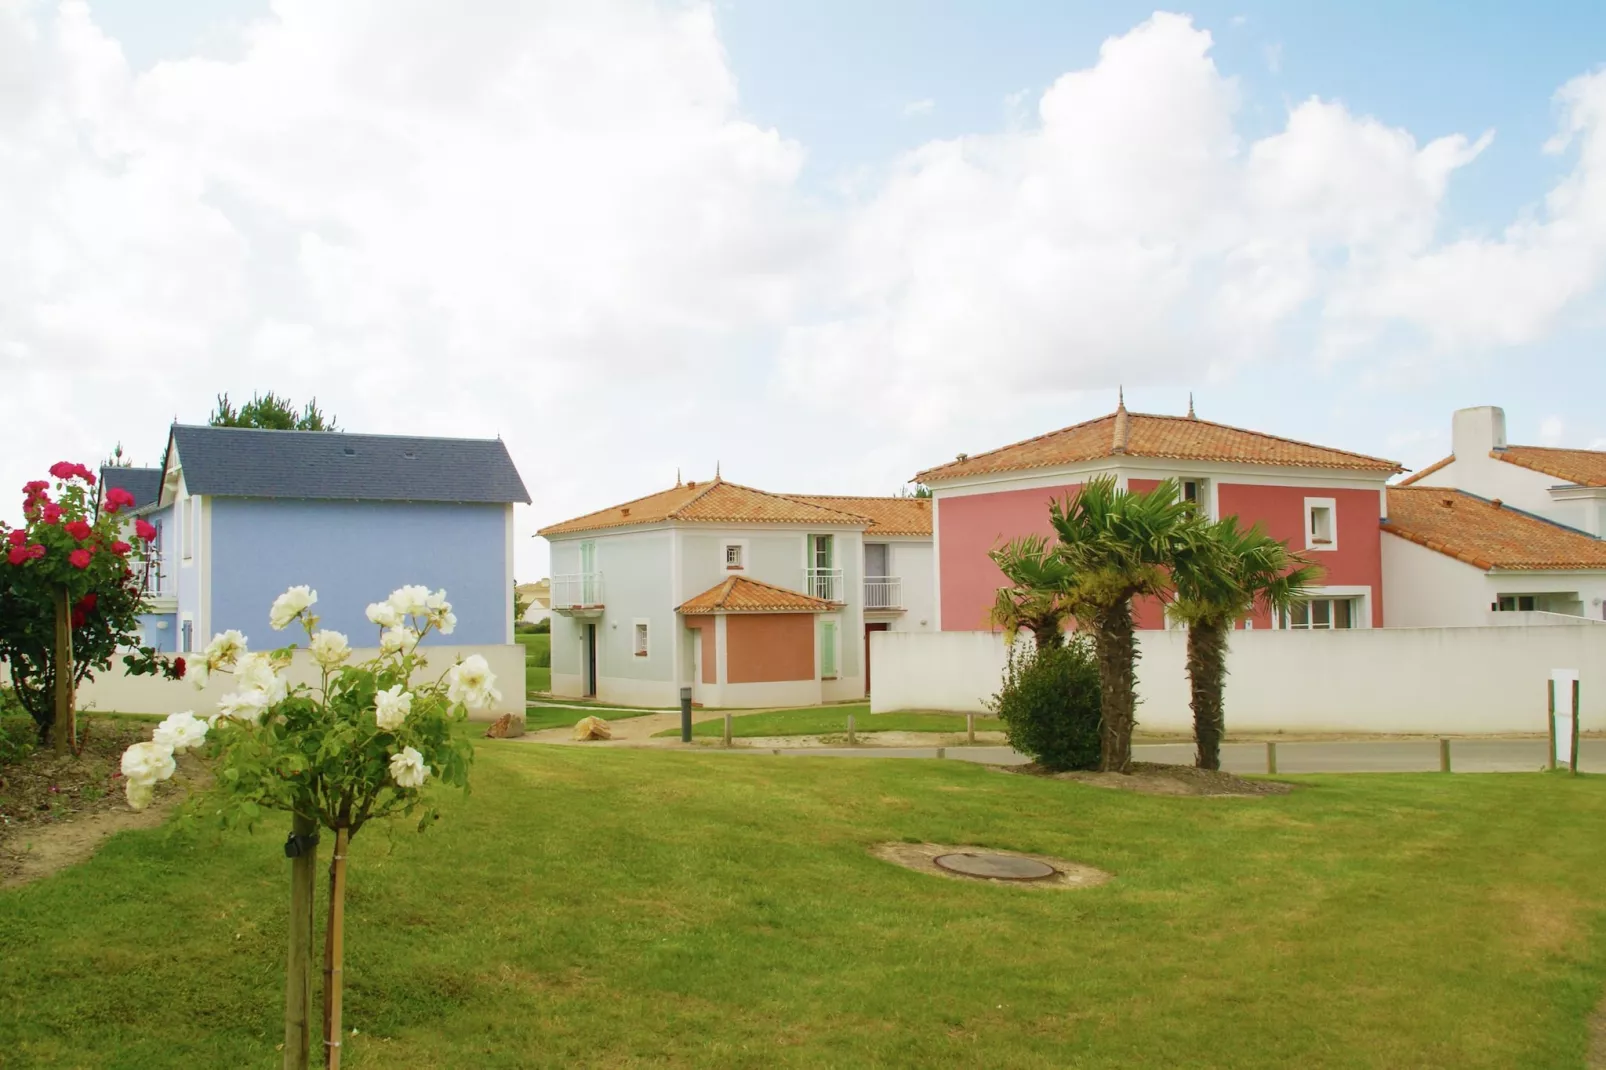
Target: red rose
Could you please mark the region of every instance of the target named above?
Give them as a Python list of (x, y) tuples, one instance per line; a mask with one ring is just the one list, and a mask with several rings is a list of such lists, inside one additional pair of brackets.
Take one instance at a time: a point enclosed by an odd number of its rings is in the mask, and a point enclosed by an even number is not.
[(25, 495), (32, 497), (44, 494), (48, 490), (49, 485), (46, 481), (36, 480), (25, 484), (23, 488)]
[(155, 527), (143, 519), (136, 519), (135, 526), (136, 534), (142, 541), (149, 542), (154, 541), (158, 533)]
[(32, 556), (25, 548), (17, 547), (10, 550), (7, 555), (9, 564), (15, 566), (19, 566), (31, 559)]
[(185, 659), (181, 657), (176, 657), (172, 663), (172, 678), (179, 680), (183, 679), (187, 670)]
[(76, 540), (83, 541), (89, 538), (92, 532), (91, 524), (83, 520), (76, 520), (65, 525), (65, 530)]
[(60, 507), (54, 503), (46, 502), (42, 511), (42, 518), (45, 524), (55, 524), (59, 522), (62, 515), (62, 511)]
[(75, 475), (82, 466), (66, 461), (62, 461), (50, 466), (49, 473), (58, 480), (66, 480)]
[(89, 592), (78, 602), (76, 608), (86, 611), (91, 611), (96, 608), (98, 601), (98, 595), (94, 592)]
[(110, 547), (111, 551), (118, 556), (126, 555), (132, 548), (130, 544), (123, 541), (119, 540), (113, 542)]
[(91, 552), (85, 549), (78, 549), (71, 552), (68, 557), (70, 564), (74, 567), (80, 569), (84, 569), (88, 567), (92, 560), (93, 556)]
[(122, 488), (112, 488), (107, 491), (105, 498), (105, 508), (107, 512), (115, 513), (122, 508), (135, 506), (135, 500), (132, 494)]
[(9, 532), (6, 538), (12, 547), (19, 547), (25, 544), (27, 536), (25, 531), (21, 529), (17, 529)]
[(71, 626), (75, 629), (82, 628), (86, 621), (86, 615), (82, 610), (74, 609), (71, 615)]
[(25, 551), (30, 559), (35, 559), (42, 558), (46, 553), (46, 548), (41, 544), (34, 544), (27, 547)]
[(78, 473), (86, 482), (90, 486), (94, 486), (96, 482), (96, 476), (88, 469), (81, 465), (78, 468)]

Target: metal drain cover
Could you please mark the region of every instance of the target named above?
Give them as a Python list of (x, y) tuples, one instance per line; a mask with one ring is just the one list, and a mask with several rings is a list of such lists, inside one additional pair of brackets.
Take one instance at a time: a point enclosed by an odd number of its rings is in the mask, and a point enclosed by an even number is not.
[(968, 876), (1004, 880), (1026, 881), (1039, 880), (1055, 875), (1057, 871), (1043, 862), (1018, 856), (999, 854), (981, 854), (965, 852), (937, 856), (933, 861), (938, 867)]

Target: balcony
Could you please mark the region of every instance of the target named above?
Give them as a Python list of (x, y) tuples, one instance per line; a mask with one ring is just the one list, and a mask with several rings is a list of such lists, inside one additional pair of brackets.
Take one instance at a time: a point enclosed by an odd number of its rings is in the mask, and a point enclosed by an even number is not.
[(599, 617), (604, 607), (603, 576), (599, 571), (564, 575), (556, 575), (551, 578), (551, 607), (553, 611), (566, 616), (579, 617)]
[(845, 603), (845, 588), (842, 569), (814, 569), (805, 569), (805, 579), (804, 592), (816, 598), (835, 603)]
[(142, 581), (142, 592), (148, 607), (153, 611), (160, 611), (174, 608), (170, 604), (176, 602), (176, 590), (173, 582), (173, 578), (165, 568), (165, 564), (160, 554), (153, 554), (144, 561)]
[(872, 576), (865, 579), (864, 590), (864, 607), (866, 611), (898, 612), (903, 610), (901, 583), (901, 577), (878, 577)]

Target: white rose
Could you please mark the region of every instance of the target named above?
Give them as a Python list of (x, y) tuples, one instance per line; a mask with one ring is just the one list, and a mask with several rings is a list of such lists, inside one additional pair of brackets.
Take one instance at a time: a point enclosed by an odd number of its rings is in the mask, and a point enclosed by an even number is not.
[(125, 781), (125, 791), (130, 808), (137, 811), (145, 809), (152, 800), (154, 793), (154, 785), (148, 782), (129, 779)]
[(204, 742), (208, 729), (207, 723), (195, 717), (193, 711), (170, 714), (153, 732), (153, 741), (177, 753), (199, 746)]
[(333, 668), (348, 659), (352, 652), (347, 637), (342, 633), (326, 630), (315, 633), (308, 645), (312, 656), (324, 669)]
[(121, 772), (131, 782), (139, 782), (148, 786), (172, 776), (176, 769), (172, 749), (154, 740), (132, 744), (125, 752), (121, 761)]
[(409, 649), (417, 643), (420, 637), (418, 632), (411, 628), (403, 625), (398, 625), (387, 629), (382, 633), (380, 645), (381, 651), (385, 653), (394, 653)]
[(317, 601), (317, 594), (308, 585), (298, 585), (290, 588), (274, 600), (270, 612), (270, 625), (275, 630), (282, 630), (297, 617)]
[(447, 601), (445, 589), (441, 589), (429, 595), (425, 600), (426, 610), (432, 612), (439, 609), (450, 609), (450, 603)]
[(402, 615), (388, 602), (378, 602), (367, 605), (366, 615), (369, 620), (382, 628), (387, 628), (399, 625), (402, 621)]
[(400, 788), (416, 788), (421, 787), (430, 773), (430, 767), (423, 762), (421, 753), (409, 745), (399, 753), (392, 756), (389, 765), (389, 771), (392, 779)]
[(239, 630), (230, 629), (215, 636), (205, 649), (205, 664), (208, 669), (230, 668), (247, 652), (246, 638)]
[(399, 684), (376, 693), (376, 720), (379, 728), (386, 731), (394, 731), (401, 726), (410, 712), (413, 695), (403, 690), (403, 685)]
[(399, 588), (391, 593), (387, 601), (396, 612), (404, 616), (425, 616), (428, 610), (431, 594), (427, 587), (420, 585), (412, 585)]
[(484, 656), (475, 654), (459, 662), (446, 675), (449, 701), (459, 703), (471, 709), (482, 709), (500, 700), (501, 696), (494, 686), (495, 678)]
[(288, 693), (288, 682), (286, 677), (276, 668), (270, 655), (258, 652), (246, 655), (239, 664), (238, 674), (243, 691), (262, 691), (266, 705), (272, 705), (284, 700)]
[(204, 690), (209, 680), (210, 672), (204, 661), (187, 667), (186, 676), (197, 690)]
[(432, 612), (429, 621), (441, 635), (450, 635), (454, 632), (457, 618), (449, 606), (443, 611)]
[(259, 723), (271, 704), (267, 693), (257, 688), (248, 688), (225, 695), (218, 703), (219, 712), (225, 717)]

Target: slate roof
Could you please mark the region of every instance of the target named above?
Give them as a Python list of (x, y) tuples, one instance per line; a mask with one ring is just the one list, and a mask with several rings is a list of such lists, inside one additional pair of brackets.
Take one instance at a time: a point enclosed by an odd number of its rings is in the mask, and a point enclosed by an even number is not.
[(980, 454), (973, 455), (920, 472), (912, 481), (920, 483), (993, 473), (1057, 466), (1121, 456), (1392, 473), (1403, 471), (1397, 462), (1316, 445), (1185, 416), (1130, 413), (1123, 406), (1114, 413)]
[(931, 536), (933, 532), (931, 498), (872, 497), (821, 495), (786, 495), (796, 500), (858, 515), (868, 519), (871, 523), (864, 534), (868, 537), (883, 535)]
[(134, 509), (141, 509), (156, 502), (160, 495), (162, 472), (161, 468), (135, 468), (115, 466), (105, 466), (100, 471), (99, 492), (103, 500), (105, 492), (114, 488), (120, 488), (132, 494), (135, 500)]
[(540, 529), (537, 535), (548, 536), (670, 521), (712, 523), (750, 523), (861, 527), (869, 524), (869, 518), (796, 498), (769, 493), (716, 478), (713, 482), (692, 482)]
[(503, 442), (497, 439), (463, 439), (173, 425), (171, 435), (191, 494), (237, 497), (468, 503), (528, 503), (531, 499)]
[(677, 607), (677, 611), (683, 614), (694, 615), (736, 612), (821, 612), (832, 611), (838, 608), (836, 604), (805, 594), (744, 577), (731, 577)]
[(1382, 524), (1382, 530), (1484, 570), (1569, 570), (1606, 569), (1606, 542), (1577, 530), (1458, 490), (1433, 487), (1390, 487), (1387, 492), (1388, 514)]

